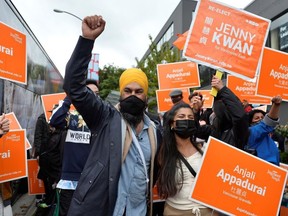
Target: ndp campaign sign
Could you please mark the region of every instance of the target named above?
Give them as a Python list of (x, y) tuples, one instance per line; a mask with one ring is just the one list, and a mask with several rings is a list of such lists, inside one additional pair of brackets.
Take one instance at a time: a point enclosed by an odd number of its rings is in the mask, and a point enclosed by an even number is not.
[(242, 10), (226, 6), (218, 2), (211, 0), (202, 0), (197, 2), (196, 15), (192, 22), (187, 38), (184, 49), (184, 56), (193, 61), (203, 64), (221, 71), (225, 71), (239, 77), (248, 79), (254, 78), (258, 69), (266, 39), (269, 31), (270, 22), (271, 21)]
[[(53, 108), (64, 100), (66, 96), (67, 96), (65, 92), (61, 93), (57, 93), (51, 94), (41, 95), (42, 104), (47, 122), (50, 118), (52, 113)], [(70, 110), (75, 110), (75, 108), (71, 103)]]
[(278, 214), (287, 177), (287, 173), (285, 169), (274, 165), (245, 152), (214, 138), (210, 137), (208, 141), (206, 151), (204, 152), (202, 164), (200, 170), (197, 174), (195, 183), (191, 193), (191, 199), (230, 215), (252, 215), (256, 216), (269, 215), (278, 215)]
[[(166, 89), (164, 90), (156, 90), (156, 96), (157, 100), (158, 112), (165, 112), (171, 109), (173, 105), (171, 98), (169, 95), (173, 89)], [(188, 101), (189, 93), (189, 88), (180, 88), (178, 89), (182, 91), (183, 100), (184, 102), (189, 104), (189, 99)]]
[(37, 159), (29, 159), (28, 161), (27, 159), (28, 169), (28, 189), (29, 195), (44, 194), (45, 194), (44, 182), (40, 179), (37, 178), (38, 173), (39, 169), (39, 167)]
[(288, 101), (288, 54), (286, 53), (269, 48), (265, 48), (264, 50), (262, 63), (257, 84), (257, 94), (270, 98), (274, 97), (276, 95), (280, 95), (284, 101)]
[[(228, 75), (226, 84), (229, 89), (242, 101), (245, 99), (246, 100), (251, 104), (256, 104), (269, 105), (271, 104), (271, 100), (267, 98), (262, 96), (256, 95), (257, 86), (255, 85), (258, 83), (245, 80), (242, 79), (231, 75)], [(258, 76), (255, 76), (256, 80), (258, 80)]]
[(159, 89), (161, 90), (166, 89), (181, 88), (190, 87), (188, 88), (199, 87), (200, 85), (200, 81), (198, 69), (198, 65), (196, 63), (187, 61), (185, 62), (180, 62), (164, 64), (158, 64), (157, 67), (157, 72)]
[(26, 35), (8, 26), (1, 22), (0, 23), (0, 33), (1, 31), (0, 40), (0, 76), (1, 78), (17, 82), (23, 84), (27, 84), (26, 57)]
[[(22, 128), (19, 122), (14, 113), (15, 112), (12, 112), (5, 114), (5, 117), (9, 119), (10, 123), (10, 130), (13, 130), (22, 129)], [(32, 148), (32, 147), (27, 137), (26, 136), (25, 142), (26, 148), (27, 150)]]
[(26, 130), (12, 130), (8, 132), (8, 133), (1, 137), (0, 142), (0, 183), (17, 179), (22, 178), (27, 176), (27, 166), (26, 155), (27, 153), (25, 145), (26, 134)]

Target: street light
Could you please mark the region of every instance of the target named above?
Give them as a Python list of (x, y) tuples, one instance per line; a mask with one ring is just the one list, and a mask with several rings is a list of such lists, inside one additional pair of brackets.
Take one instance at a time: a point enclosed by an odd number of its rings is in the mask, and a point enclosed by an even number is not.
[(83, 20), (79, 17), (69, 12), (57, 9), (52, 10), (57, 13), (65, 13), (75, 17), (76, 18), (82, 21)]

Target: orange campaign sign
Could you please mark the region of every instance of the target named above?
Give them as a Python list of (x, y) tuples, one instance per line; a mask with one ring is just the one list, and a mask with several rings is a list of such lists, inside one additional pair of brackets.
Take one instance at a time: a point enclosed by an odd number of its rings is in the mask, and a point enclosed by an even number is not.
[(286, 53), (269, 48), (265, 48), (264, 50), (262, 62), (258, 80), (257, 85), (257, 89), (256, 94), (264, 96), (271, 98), (277, 95), (281, 96), (283, 101), (288, 101), (288, 54)]
[[(5, 117), (9, 119), (10, 123), (10, 130), (13, 130), (22, 129), (22, 128), (19, 122), (14, 113), (15, 112), (12, 112), (5, 114)], [(27, 138), (26, 136), (25, 142), (26, 150), (33, 148), (32, 147), (28, 139)]]
[(245, 215), (278, 215), (282, 197), (287, 177), (287, 172), (281, 167), (274, 165), (234, 147), (214, 138), (210, 136), (207, 145), (206, 151), (204, 152), (203, 159), (200, 170), (197, 174), (194, 186), (191, 193), (191, 199), (224, 213), (238, 216)]
[(1, 34), (0, 41), (0, 77), (4, 79), (24, 84), (27, 84), (26, 56), (26, 35), (8, 26), (1, 22), (0, 23), (0, 30)]
[(202, 94), (204, 101), (203, 108), (212, 108), (214, 103), (214, 97), (210, 94), (211, 90), (195, 90), (192, 92), (198, 92)]
[[(242, 101), (245, 99), (247, 100), (249, 104), (258, 104), (269, 105), (271, 104), (271, 100), (267, 98), (262, 96), (256, 95), (256, 82), (252, 82), (230, 75), (228, 75), (226, 84), (229, 89)], [(259, 76), (256, 76), (256, 81), (258, 77)]]
[[(66, 98), (66, 93), (65, 92), (61, 93), (58, 93), (42, 95), (41, 96), (42, 103), (45, 115), (47, 122), (51, 116), (52, 112), (54, 106), (59, 104), (60, 101), (64, 100), (65, 96)], [(70, 110), (75, 110), (75, 108), (72, 104), (70, 107)]]
[[(284, 192), (281, 204), (280, 215), (281, 216), (287, 216), (288, 214), (288, 178), (287, 178)], [(288, 164), (282, 163), (280, 163), (280, 167), (284, 168), (288, 173)]]
[(23, 130), (10, 130), (8, 133), (1, 137), (0, 142), (0, 183), (13, 180), (22, 178), (27, 176), (27, 165), (26, 156), (27, 152), (25, 146), (26, 131), (22, 129)]
[(183, 88), (187, 87), (191, 88), (200, 86), (200, 81), (198, 69), (198, 65), (193, 62), (188, 61), (184, 62), (180, 62), (164, 64), (158, 64), (157, 67), (158, 84), (160, 90), (164, 89)]
[(158, 190), (156, 184), (153, 188), (153, 193), (152, 200), (153, 198), (153, 203), (165, 201), (163, 198), (162, 200), (158, 194)]
[(245, 79), (254, 78), (259, 67), (259, 63), (261, 59), (263, 50), (269, 30), (270, 23), (271, 21), (255, 15), (244, 10), (233, 8), (212, 0), (202, 0), (197, 2), (196, 15), (192, 22), (185, 45), (183, 55), (189, 59), (198, 63), (203, 64), (223, 72), (224, 71)]
[(42, 180), (37, 178), (39, 168), (37, 159), (29, 159), (28, 161), (27, 159), (28, 169), (28, 191), (29, 195), (44, 194), (45, 194), (45, 190), (43, 181)]
[[(165, 112), (171, 109), (173, 105), (171, 98), (169, 95), (170, 93), (173, 89), (168, 89), (164, 90), (156, 90), (156, 96), (157, 100), (158, 112)], [(189, 102), (188, 98), (190, 93), (189, 88), (180, 88), (178, 89), (182, 90), (183, 96), (183, 101), (189, 104)]]

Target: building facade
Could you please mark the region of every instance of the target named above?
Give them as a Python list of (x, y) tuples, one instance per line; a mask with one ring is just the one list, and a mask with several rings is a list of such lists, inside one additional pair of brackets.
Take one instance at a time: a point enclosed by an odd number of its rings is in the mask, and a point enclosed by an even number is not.
[[(195, 10), (197, 3), (197, 1), (191, 0), (181, 0), (160, 31), (154, 40), (155, 43), (159, 49), (163, 43), (168, 42), (173, 46), (172, 44), (177, 38), (177, 34), (181, 34), (187, 31), (189, 28), (191, 24), (193, 13)], [(149, 55), (150, 54), (150, 50), (148, 49), (144, 55), (141, 60), (145, 60)]]

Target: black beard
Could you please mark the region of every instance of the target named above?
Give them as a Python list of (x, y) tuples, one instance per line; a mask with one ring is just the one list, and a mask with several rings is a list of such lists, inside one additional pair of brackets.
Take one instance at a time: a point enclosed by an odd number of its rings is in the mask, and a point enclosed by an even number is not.
[(143, 120), (144, 113), (140, 115), (134, 116), (136, 115), (132, 115), (128, 113), (121, 112), (123, 117), (132, 127), (136, 128), (139, 123)]

